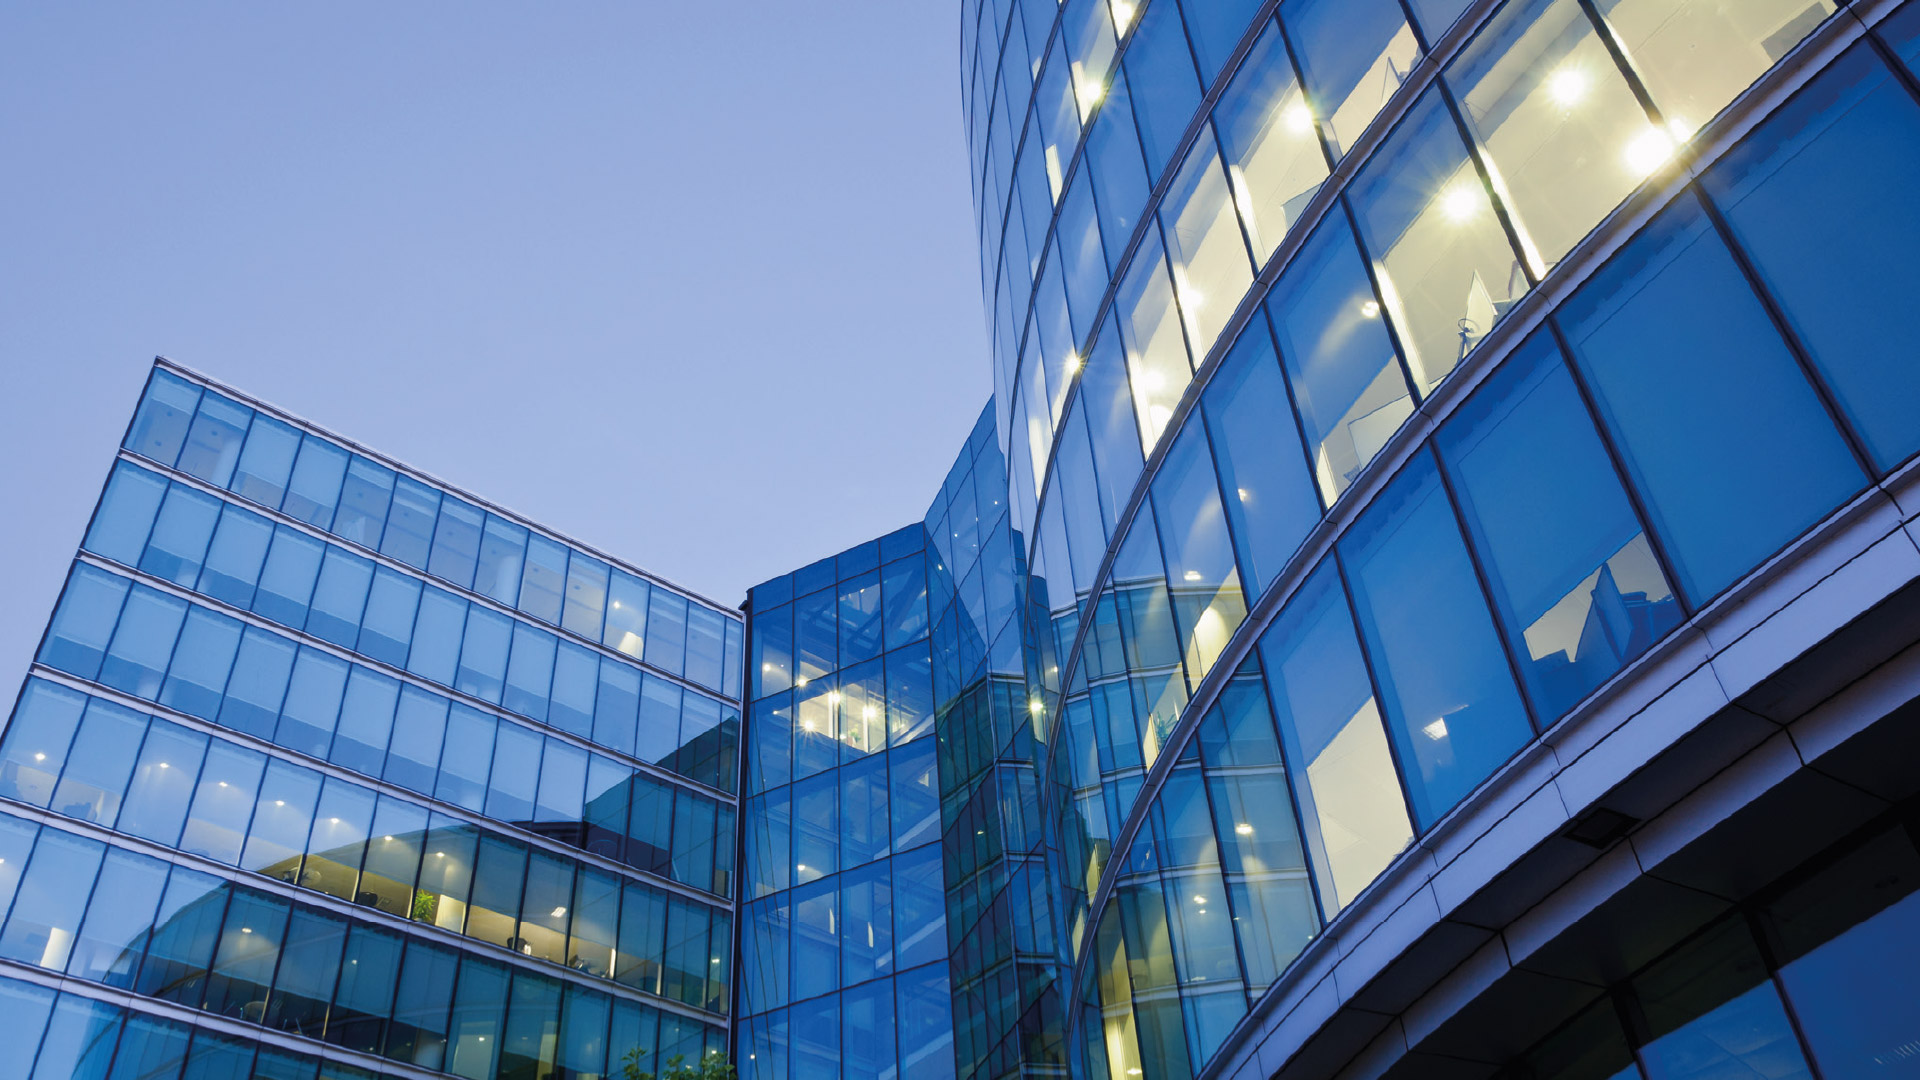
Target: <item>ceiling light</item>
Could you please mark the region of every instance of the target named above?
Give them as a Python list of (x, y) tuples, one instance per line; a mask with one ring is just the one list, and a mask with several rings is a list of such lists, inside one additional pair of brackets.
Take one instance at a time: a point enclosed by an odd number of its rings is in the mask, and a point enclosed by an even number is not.
[(1372, 319), (1379, 317), (1380, 307), (1378, 302), (1369, 298), (1361, 304), (1360, 308), (1363, 318)]
[(1674, 140), (1668, 132), (1649, 126), (1627, 143), (1624, 154), (1627, 167), (1637, 175), (1645, 175), (1651, 173), (1670, 159), (1675, 148)]
[(1289, 131), (1299, 134), (1304, 134), (1312, 131), (1313, 119), (1311, 112), (1303, 101), (1295, 101), (1284, 109), (1284, 120)]
[(1251, 835), (1254, 830), (1250, 823), (1243, 822), (1235, 824), (1235, 832), (1239, 835)]
[(1440, 205), (1443, 215), (1449, 220), (1457, 223), (1465, 221), (1473, 217), (1480, 204), (1479, 194), (1472, 180), (1462, 180), (1445, 191), (1440, 197)]
[(1586, 73), (1573, 66), (1565, 66), (1553, 73), (1547, 80), (1548, 93), (1554, 101), (1564, 107), (1571, 107), (1583, 99), (1588, 88), (1589, 81)]
[(1184, 574), (1184, 580), (1189, 581), (1198, 581), (1202, 580), (1202, 574), (1196, 570), (1187, 570)]
[(551, 918), (561, 918), (565, 916), (567, 909), (563, 906), (556, 906), (550, 914)]
[(1421, 731), (1428, 737), (1436, 741), (1447, 738), (1449, 734), (1448, 727), (1443, 717), (1425, 725)]

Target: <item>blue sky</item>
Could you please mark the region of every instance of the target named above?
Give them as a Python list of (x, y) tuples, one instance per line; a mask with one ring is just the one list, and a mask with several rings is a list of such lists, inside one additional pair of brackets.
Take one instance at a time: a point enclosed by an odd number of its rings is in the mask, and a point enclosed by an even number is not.
[(949, 0), (685, 4), (644, 3), (10, 4), (0, 8), (0, 444), (0, 545), (11, 582), (0, 663), (23, 672), (153, 355), (170, 357), (718, 599), (737, 603), (747, 585), (920, 517), (990, 389), (958, 100), (958, 4)]

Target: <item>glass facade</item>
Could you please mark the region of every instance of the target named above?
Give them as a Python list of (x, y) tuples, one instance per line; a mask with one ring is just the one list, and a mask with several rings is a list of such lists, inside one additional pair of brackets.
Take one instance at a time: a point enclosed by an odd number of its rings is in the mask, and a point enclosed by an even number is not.
[[(1182, 1080), (1218, 1074), (1343, 920), (1487, 805), (1490, 782), (1760, 591), (1777, 556), (1823, 543), (1868, 506), (1899, 503), (1920, 442), (1909, 297), (1920, 287), (1920, 0), (962, 0), (962, 91), (994, 390), (921, 521), (758, 585), (731, 611), (162, 361), (153, 372), (0, 744), (0, 990), (22, 1035), (0, 1045), (0, 1074), (33, 1077), (416, 1076), (596, 1080), (638, 1048), (650, 1065), (727, 1054), (749, 1080)], [(1919, 1058), (1911, 978), (1920, 869), (1912, 802), (1893, 799), (1796, 871), (1725, 900), (1652, 954), (1589, 979), (1554, 1019), (1470, 1073), (1506, 1077), (1900, 1076)]]
[(0, 745), (0, 956), (15, 967), (0, 990), (25, 1016), (8, 1041), (23, 1077), (377, 1076), (393, 1065), (475, 1079), (607, 1076), (636, 1047), (658, 1060), (726, 1053), (733, 993), (734, 882), (744, 626), (738, 616), (163, 363), (152, 374)]

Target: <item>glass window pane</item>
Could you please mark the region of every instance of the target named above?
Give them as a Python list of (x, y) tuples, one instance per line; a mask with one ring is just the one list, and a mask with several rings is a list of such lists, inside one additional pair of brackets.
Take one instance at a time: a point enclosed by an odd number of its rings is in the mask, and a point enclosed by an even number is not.
[(72, 975), (121, 988), (131, 988), (148, 935), (154, 931), (154, 918), (168, 877), (169, 865), (161, 860), (126, 851), (108, 850), (66, 971)]
[[(723, 680), (725, 618), (717, 611), (698, 604), (689, 604), (687, 632), (686, 677), (697, 684), (716, 690), (721, 688)], [(871, 630), (873, 653), (879, 651), (878, 587), (876, 582), (873, 602), (875, 617)]]
[(43, 808), (48, 806), (77, 732), (88, 698), (79, 692), (38, 679), (29, 679), (5, 729), (5, 738), (0, 743), (0, 795)]
[(757, 698), (784, 691), (791, 687), (794, 673), (794, 627), (792, 606), (783, 604), (764, 611), (754, 611), (753, 618), (752, 697)]
[(1698, 603), (1712, 597), (1857, 490), (1865, 477), (1692, 194), (1682, 197), (1588, 282), (1562, 309), (1563, 323), (1608, 428), (1689, 598)]
[(179, 454), (201, 394), (199, 387), (169, 372), (156, 369), (152, 374), (124, 444), (126, 448), (169, 467), (173, 466)]
[(1652, 1038), (1640, 1051), (1649, 1080), (1754, 1074), (1785, 1080), (1811, 1077), (1773, 981), (1769, 979), (1744, 919), (1728, 919), (1657, 963), (1633, 982), (1633, 991), (1643, 1008)]
[(1142, 448), (1150, 452), (1171, 418), (1173, 410), (1191, 378), (1191, 365), (1175, 304), (1163, 250), (1157, 232), (1149, 232), (1115, 295), (1114, 308), (1119, 312)]
[(1454, 478), (1463, 516), (1482, 558), (1497, 607), (1511, 635), (1526, 643), (1521, 673), (1542, 718), (1557, 718), (1680, 621), (1679, 607), (1556, 348), (1547, 334), (1537, 334), (1482, 387), (1442, 430), (1437, 444)]
[(301, 860), (306, 847), (322, 782), (320, 775), (308, 769), (271, 758), (264, 775), (241, 859), (241, 866), (290, 883), (302, 883)]
[(509, 946), (524, 956), (559, 964), (565, 962), (568, 921), (568, 906), (572, 900), (574, 862), (534, 848), (530, 853), (523, 896), (519, 909), (518, 935)]
[(242, 443), (253, 416), (252, 410), (210, 390), (203, 394), (176, 466), (179, 470), (204, 480), (216, 487), (226, 487), (237, 462)]
[(106, 848), (100, 842), (52, 829), (43, 829), (21, 876), (13, 900), (12, 911), (0, 935), (0, 957), (57, 971), (66, 969), (85, 905), (78, 898), (90, 895)]
[(1498, 220), (1484, 184), (1468, 155), (1438, 89), (1425, 94), (1358, 178), (1350, 195), (1365, 245), (1371, 253), (1383, 303), (1397, 330), (1418, 390), (1428, 394), (1528, 290), (1527, 276)]
[(393, 1015), (385, 1039), (384, 1055), (393, 1059), (411, 1062), (428, 1069), (445, 1068), (450, 1011), (456, 979), (457, 954), (441, 946), (413, 939), (406, 944), (397, 991), (394, 998)]
[(289, 922), (282, 959), (275, 978), (266, 1023), (275, 1029), (318, 1038), (325, 1028), (329, 1004), (342, 971), (347, 924), (345, 919), (301, 906), (295, 909)]
[(73, 994), (63, 994), (56, 1003), (41, 1044), (38, 1062), (31, 1080), (104, 1080), (125, 1013), (121, 1008)]
[(328, 756), (334, 763), (374, 777), (380, 776), (390, 736), (400, 687), (398, 681), (356, 664), (350, 673), (342, 705), (337, 732)]
[(325, 1037), (328, 1042), (361, 1052), (376, 1053), (380, 1051), (383, 1026), (394, 1003), (395, 985), (400, 976), (401, 941), (397, 934), (355, 922), (348, 930), (338, 982), (334, 992), (333, 1007), (326, 1023)]
[(1391, 733), (1407, 770), (1406, 782), (1418, 824), (1425, 828), (1441, 817), (1533, 736), (1533, 732), (1431, 457), (1422, 454), (1384, 490), (1338, 546), (1347, 567), (1358, 621), (1379, 682)]
[(1252, 280), (1252, 268), (1239, 227), (1225, 171), (1221, 167), (1210, 129), (1203, 129), (1163, 199), (1161, 218), (1175, 289), (1194, 353), (1205, 356), (1239, 304)]
[[(1096, 102), (1104, 91), (1104, 102), (1088, 136), (1086, 161), (1091, 173), (1101, 233), (1112, 240), (1105, 245), (1109, 273), (1118, 268), (1118, 262), (1141, 217), (1150, 192), (1146, 167), (1135, 125), (1130, 95), (1125, 77), (1117, 72), (1111, 87), (1103, 90), (1098, 82), (1078, 82), (1085, 95), (1093, 96)], [(1105, 22), (1105, 5), (1097, 0), (1080, 0), (1084, 8), (1099, 8), (1101, 21)], [(1083, 117), (1093, 107), (1083, 99)]]
[(119, 816), (118, 829), (170, 847), (180, 841), (180, 824), (186, 820), (186, 805), (194, 796), (194, 778), (200, 774), (200, 761), (207, 750), (207, 736), (168, 721), (154, 721), (146, 733), (146, 744), (142, 744), (127, 791), (127, 803)]
[(1318, 519), (1320, 512), (1282, 374), (1265, 321), (1257, 313), (1203, 393), (1202, 404), (1239, 561), (1248, 581), (1250, 597), (1262, 593)]
[(508, 974), (505, 966), (467, 956), (462, 960), (451, 1013), (450, 1042), (446, 1071), (469, 1080), (491, 1080), (495, 1076), (503, 1015), (507, 1000)]
[(604, 627), (609, 569), (605, 563), (574, 550), (570, 555), (562, 623), (563, 628), (592, 641), (600, 641)]
[(1158, 177), (1165, 168), (1177, 144), (1200, 105), (1202, 91), (1187, 42), (1179, 7), (1175, 4), (1148, 5), (1124, 56), (1124, 66), (1138, 121), (1150, 176)]
[(296, 460), (281, 511), (290, 517), (326, 529), (333, 523), (350, 457), (347, 451), (319, 437), (309, 434), (304, 437)]
[(602, 657), (583, 647), (564, 641), (559, 643), (553, 666), (551, 698), (547, 714), (548, 722), (553, 726), (583, 737), (589, 737), (595, 712), (598, 675)]
[(287, 696), (273, 741), (280, 745), (324, 759), (336, 725), (350, 666), (347, 662), (304, 645), (300, 650), (289, 681)]
[(454, 685), (469, 601), (436, 587), (427, 586), (422, 593), (411, 635), (412, 644), (407, 657), (407, 671), (446, 686)]
[(170, 489), (160, 507), (144, 553), (138, 561), (139, 568), (152, 576), (191, 588), (197, 580), (222, 504), (219, 499), (181, 484), (175, 484)]
[(1735, 235), (1879, 467), (1888, 470), (1920, 448), (1920, 380), (1911, 379), (1908, 362), (1920, 341), (1905, 310), (1915, 285), (1910, 241), (1920, 233), (1920, 205), (1910, 196), (1920, 182), (1920, 108), (1862, 45), (1858, 45), (1718, 164), (1702, 182), (1721, 207)]
[(327, 777), (316, 808), (302, 885), (343, 900), (356, 901), (359, 896), (359, 873), (365, 854), (376, 798), (372, 790), (336, 777)]
[(201, 1004), (207, 970), (212, 961), (227, 903), (228, 883), (209, 875), (176, 866), (171, 872), (153, 926), (151, 938), (134, 987), (137, 992), (197, 1008)]
[(380, 543), (382, 553), (414, 567), (424, 569), (428, 561), (431, 540), (442, 496), (440, 492), (405, 475), (396, 477), (393, 497)]
[(324, 640), (349, 648), (355, 646), (374, 571), (373, 562), (337, 546), (328, 545), (316, 583), (306, 627), (308, 632)]
[(464, 588), (473, 587), (485, 514), (479, 508), (449, 494), (443, 499), (427, 563), (427, 572)]
[(622, 571), (614, 570), (610, 584), (609, 605), (603, 642), (610, 647), (637, 659), (642, 657), (646, 633), (646, 619), (650, 588), (647, 582)]
[(607, 657), (600, 657), (599, 662), (599, 687), (594, 703), (592, 738), (595, 743), (629, 755), (634, 751), (636, 727), (641, 692), (642, 676), (638, 670)]
[(369, 548), (378, 548), (393, 495), (395, 475), (391, 469), (355, 455), (347, 467), (339, 505), (331, 531), (341, 537)]
[(536, 533), (529, 536), (519, 600), (519, 610), (554, 625), (560, 625), (569, 549), (556, 542)]
[(1184, 651), (1189, 687), (1196, 685), (1211, 667), (1246, 614), (1246, 605), (1214, 473), (1207, 437), (1202, 424), (1186, 425), (1151, 484), (1151, 495), (1166, 565), (1167, 581)]
[(1382, 722), (1336, 571), (1328, 562), (1301, 588), (1271, 629), (1261, 636), (1260, 649), (1293, 782), (1326, 918), (1330, 920), (1390, 863), (1413, 836)]
[(239, 862), (266, 761), (262, 753), (219, 740), (212, 740), (196, 786), (187, 822), (179, 844), (180, 849), (231, 865)]
[(679, 745), (683, 692), (680, 687), (657, 677), (643, 679), (635, 753), (642, 761), (668, 768)]
[(1391, 0), (1289, 0), (1281, 17), (1302, 68), (1314, 113), (1335, 156), (1343, 156), (1406, 78), (1422, 52), (1400, 6)]
[(409, 685), (402, 685), (391, 738), (382, 776), (387, 780), (423, 794), (433, 794), (449, 704), (447, 700)]
[(503, 703), (506, 708), (536, 720), (546, 720), (548, 713), (549, 691), (552, 683), (557, 639), (551, 634), (516, 620), (513, 626)]
[(527, 849), (524, 844), (483, 833), (479, 837), (474, 861), (472, 893), (465, 932), (467, 936), (519, 951), (518, 920), (523, 886), (527, 875)]
[(137, 584), (130, 593), (101, 667), (99, 682), (149, 700), (158, 695), (188, 606), (186, 602)]
[(261, 573), (259, 586), (254, 598), (253, 610), (264, 617), (295, 629), (303, 628), (326, 545), (321, 541), (282, 525), (277, 528)]
[(155, 474), (124, 462), (117, 461), (82, 545), (90, 551), (129, 566), (138, 565), (161, 502), (168, 490), (168, 481)]
[(278, 509), (284, 496), (301, 439), (300, 433), (289, 425), (261, 414), (256, 417), (247, 435), (229, 489), (239, 496), (272, 509)]
[(97, 677), (130, 585), (127, 579), (81, 563), (72, 571), (48, 629), (38, 659), (41, 663), (89, 679)]
[(506, 676), (511, 635), (515, 622), (507, 616), (478, 604), (469, 604), (465, 632), (461, 647), (454, 686), (460, 691), (489, 702), (500, 702)]
[(1267, 306), (1314, 462), (1316, 480), (1324, 503), (1332, 504), (1412, 412), (1412, 400), (1346, 221), (1336, 215), (1311, 236), (1277, 284)]
[(89, 702), (67, 763), (49, 805), (58, 813), (81, 820), (110, 826), (116, 819), (149, 718), (117, 705), (96, 699)]
[(481, 538), (473, 587), (475, 591), (511, 607), (517, 605), (527, 542), (527, 531), (524, 527), (488, 513)]
[(666, 897), (657, 890), (628, 881), (623, 888), (617, 964), (614, 975), (616, 982), (658, 994), (665, 943)]
[(534, 821), (551, 827), (542, 830), (542, 834), (576, 847), (582, 846), (583, 836), (578, 827), (584, 820), (584, 794), (589, 752), (554, 738), (546, 738), (535, 804)]
[(218, 722), (223, 726), (268, 739), (272, 737), (286, 692), (296, 653), (296, 645), (278, 635), (249, 625), (244, 631), (220, 709)]
[(362, 626), (356, 651), (396, 667), (404, 667), (408, 656), (422, 585), (417, 579), (384, 567), (377, 567), (362, 619)]
[(1503, 9), (1449, 67), (1448, 74), (1501, 199), (1513, 216), (1536, 274), (1552, 267), (1660, 162), (1646, 150), (1661, 140), (1577, 0), (1532, 0)]
[(652, 589), (649, 601), (649, 611), (644, 661), (676, 676), (683, 675), (688, 601), (683, 597), (660, 588)]
[(223, 510), (207, 553), (205, 566), (198, 584), (198, 591), (243, 609), (252, 609), (256, 587), (272, 540), (275, 526), (264, 517), (233, 506), (226, 506)]
[(1327, 165), (1315, 133), (1312, 116), (1288, 60), (1277, 28), (1269, 22), (1213, 112), (1214, 123), (1233, 189), (1235, 202), (1258, 263), (1264, 264), (1327, 178)]
[(1663, 114), (1675, 139), (1686, 139), (1837, 9), (1829, 0), (1600, 0), (1594, 5), (1612, 29)]

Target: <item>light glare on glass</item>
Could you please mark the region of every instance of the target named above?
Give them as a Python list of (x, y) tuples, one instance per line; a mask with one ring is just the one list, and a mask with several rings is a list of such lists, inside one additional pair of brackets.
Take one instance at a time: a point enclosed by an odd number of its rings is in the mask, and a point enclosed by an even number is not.
[(1585, 97), (1589, 84), (1586, 73), (1573, 66), (1566, 66), (1556, 71), (1548, 78), (1548, 92), (1554, 101), (1564, 107), (1570, 107), (1578, 103)]

